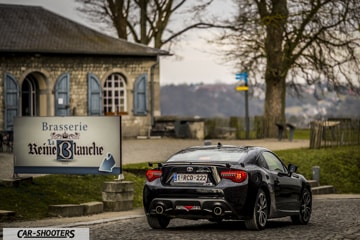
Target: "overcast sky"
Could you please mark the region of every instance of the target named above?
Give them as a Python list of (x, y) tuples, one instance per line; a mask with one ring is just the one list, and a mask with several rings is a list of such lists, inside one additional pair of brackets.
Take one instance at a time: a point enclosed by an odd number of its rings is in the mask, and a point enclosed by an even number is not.
[[(206, 33), (194, 31), (175, 49), (173, 49), (175, 56), (167, 57), (161, 57), (160, 62), (160, 72), (161, 70), (160, 81), (161, 85), (189, 83), (219, 83), (217, 82), (233, 84), (236, 81), (234, 71), (230, 66), (225, 66), (214, 54), (209, 54), (214, 46), (211, 46), (201, 37)], [(0, 0), (0, 3), (30, 5), (41, 6), (51, 11), (70, 19), (97, 30), (96, 26), (79, 14), (76, 10), (76, 5), (75, 0)], [(223, 7), (223, 2), (218, 6)]]

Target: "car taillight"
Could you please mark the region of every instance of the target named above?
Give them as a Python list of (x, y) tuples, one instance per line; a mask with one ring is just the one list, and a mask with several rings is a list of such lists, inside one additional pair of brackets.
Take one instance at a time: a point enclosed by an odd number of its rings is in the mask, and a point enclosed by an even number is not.
[(146, 176), (147, 180), (151, 182), (158, 178), (160, 178), (162, 174), (162, 171), (160, 170), (155, 170), (151, 169), (146, 171)]
[(221, 177), (227, 179), (229, 179), (234, 182), (239, 183), (240, 183), (246, 180), (247, 178), (247, 173), (245, 171), (239, 170), (231, 170), (227, 171), (222, 171), (221, 173)]

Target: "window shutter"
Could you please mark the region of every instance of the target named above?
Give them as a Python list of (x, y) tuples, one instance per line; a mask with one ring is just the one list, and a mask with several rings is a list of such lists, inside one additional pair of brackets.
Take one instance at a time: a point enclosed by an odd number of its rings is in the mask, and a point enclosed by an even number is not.
[(101, 85), (99, 80), (94, 74), (90, 73), (89, 72), (87, 77), (88, 79), (88, 115), (92, 116), (93, 115), (102, 115), (103, 111), (102, 110), (102, 90)]
[(55, 86), (55, 115), (58, 116), (69, 116), (70, 114), (70, 75), (67, 73), (63, 73), (57, 80)]
[(134, 105), (133, 109), (134, 115), (146, 115), (148, 110), (147, 101), (147, 75), (145, 74), (143, 74), (137, 78), (135, 82), (134, 89)]
[(4, 130), (10, 131), (13, 130), (14, 124), (14, 119), (17, 115), (18, 117), (19, 103), (19, 87), (16, 80), (11, 74), (7, 73), (5, 74), (4, 89), (4, 103), (5, 107), (4, 114)]

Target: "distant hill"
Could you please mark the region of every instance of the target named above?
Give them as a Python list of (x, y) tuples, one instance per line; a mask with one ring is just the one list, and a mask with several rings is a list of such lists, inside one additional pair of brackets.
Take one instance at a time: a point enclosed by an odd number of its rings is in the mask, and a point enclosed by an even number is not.
[[(206, 118), (219, 117), (228, 117), (233, 116), (244, 117), (245, 113), (245, 96), (244, 91), (235, 91), (235, 85), (229, 84), (184, 84), (180, 85), (166, 85), (161, 87), (161, 111), (163, 116), (169, 115), (176, 116), (194, 117), (195, 116)], [(320, 119), (330, 117), (360, 117), (360, 96), (346, 88), (336, 89), (329, 88), (328, 85), (312, 87), (305, 85), (298, 85), (302, 96), (297, 96), (294, 90), (287, 88), (286, 111), (287, 118), (300, 118), (306, 121), (313, 119)], [(250, 88), (249, 95), (249, 116), (260, 116), (263, 114), (264, 102), (264, 86), (259, 86)]]

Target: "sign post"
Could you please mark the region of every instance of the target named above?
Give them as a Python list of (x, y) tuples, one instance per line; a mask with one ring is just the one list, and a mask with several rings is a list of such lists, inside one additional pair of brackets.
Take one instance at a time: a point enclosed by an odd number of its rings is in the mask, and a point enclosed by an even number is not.
[(241, 73), (236, 73), (235, 78), (236, 80), (245, 82), (244, 83), (244, 85), (240, 85), (236, 87), (236, 90), (239, 91), (245, 91), (245, 139), (249, 139), (249, 118), (248, 99), (248, 73), (246, 72), (239, 72)]

